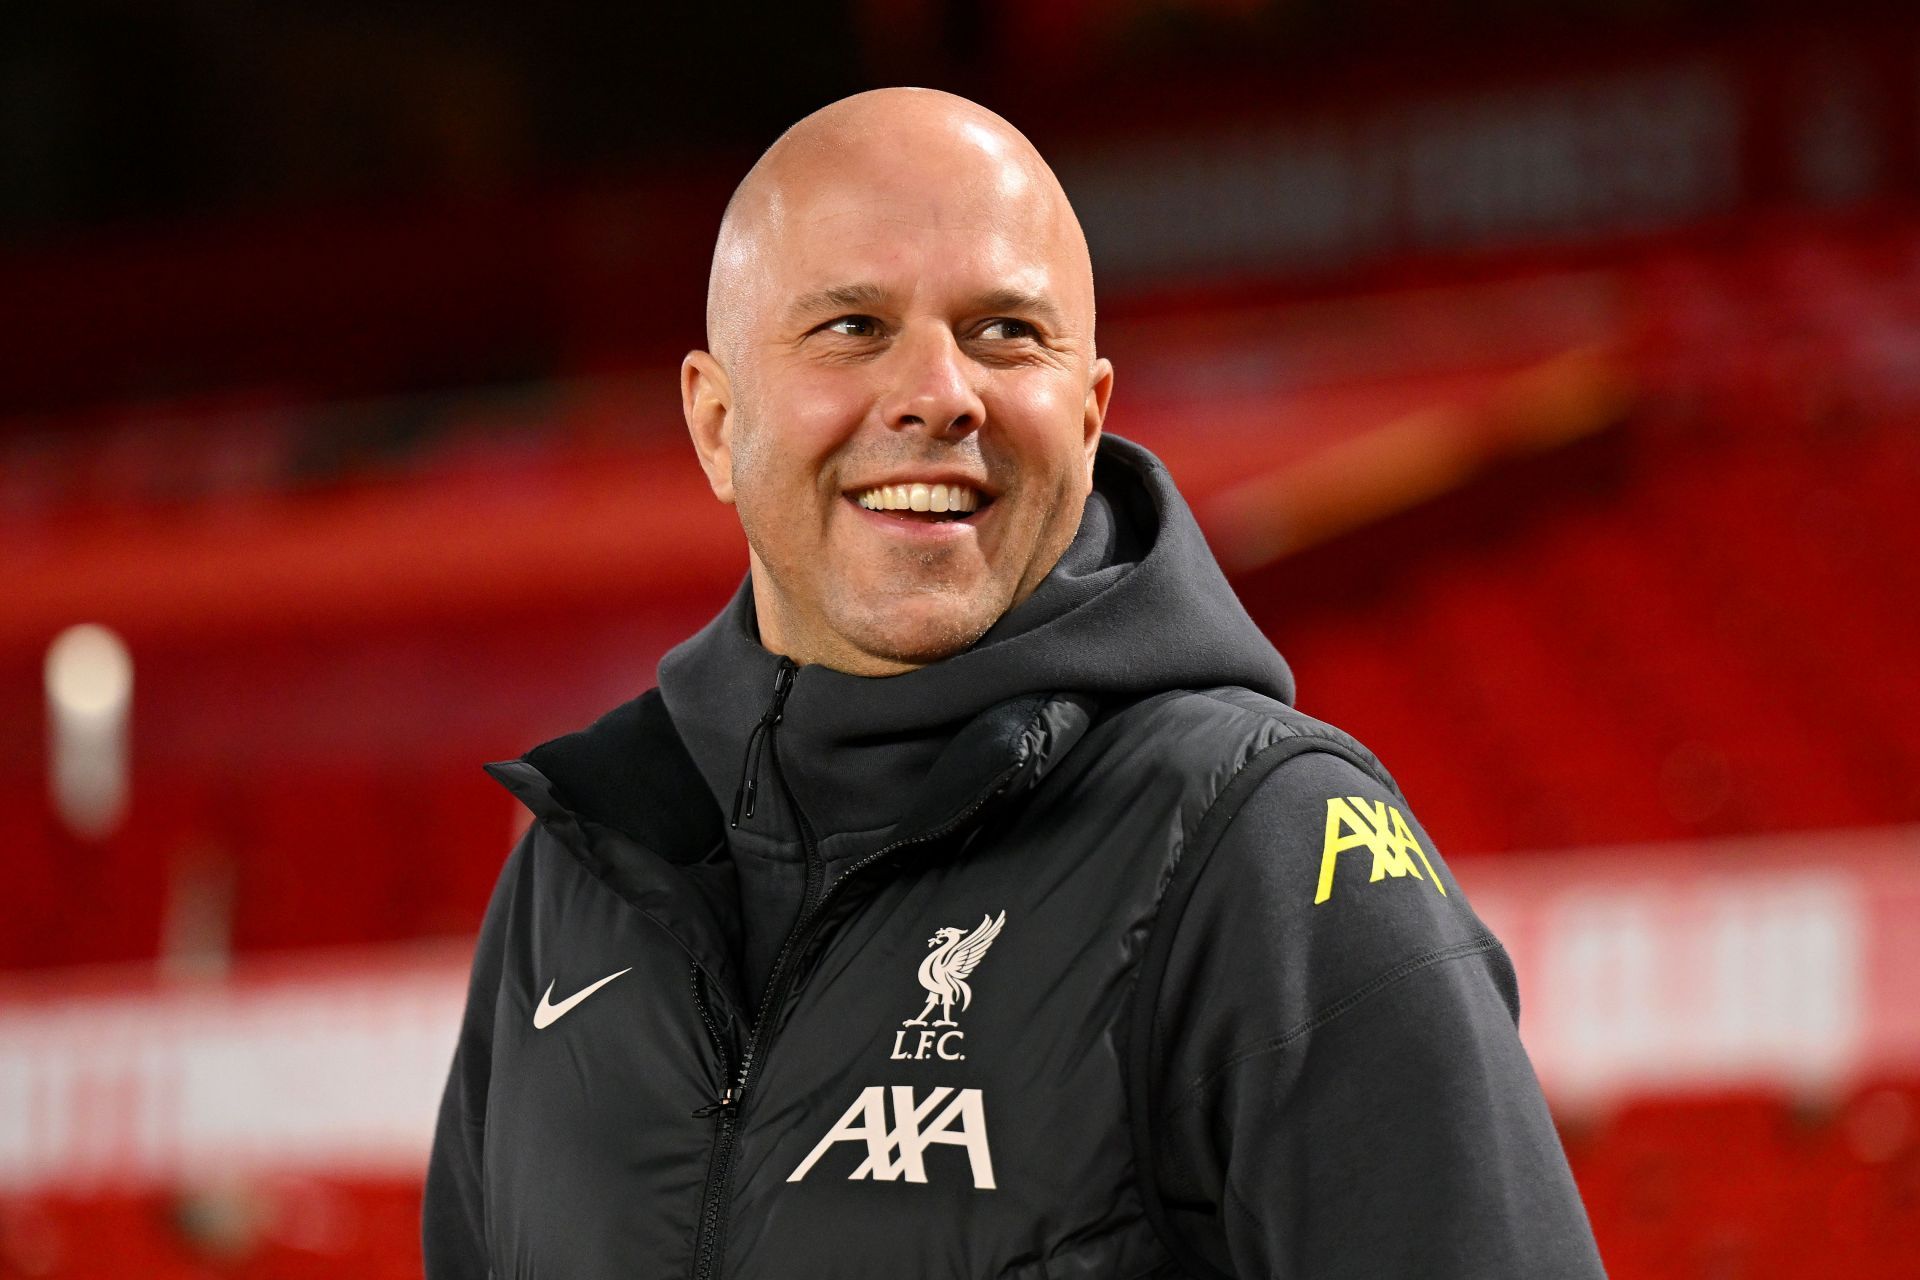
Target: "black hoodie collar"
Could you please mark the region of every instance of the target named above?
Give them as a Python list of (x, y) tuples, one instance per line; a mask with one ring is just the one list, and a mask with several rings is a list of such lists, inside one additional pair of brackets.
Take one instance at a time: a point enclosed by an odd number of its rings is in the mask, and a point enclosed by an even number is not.
[[(891, 677), (858, 677), (817, 665), (794, 672), (778, 733), (779, 764), (786, 782), (823, 841), (845, 832), (864, 843), (889, 837), (926, 783), (941, 777), (941, 755), (962, 727), (989, 709), (1016, 700), (1065, 692), (1089, 701), (1143, 696), (1169, 689), (1239, 685), (1291, 702), (1292, 675), (1234, 595), (1164, 467), (1146, 450), (1109, 434), (1100, 444), (1093, 493), (1074, 543), (1037, 590), (968, 650), (922, 669)], [(747, 764), (749, 740), (769, 705), (781, 659), (759, 645), (749, 584), (744, 583), (726, 610), (660, 663), (661, 693), (713, 800), (730, 808)], [(763, 759), (755, 817), (742, 823), (778, 840), (797, 839), (794, 816), (766, 799), (773, 782)]]

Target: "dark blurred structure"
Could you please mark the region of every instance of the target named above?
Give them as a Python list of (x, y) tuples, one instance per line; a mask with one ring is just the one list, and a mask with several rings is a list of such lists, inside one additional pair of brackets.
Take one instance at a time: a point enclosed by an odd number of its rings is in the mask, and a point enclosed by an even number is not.
[(1253, 613), (1297, 667), (1303, 708), (1354, 731), (1387, 761), (1522, 969), (1527, 1040), (1559, 1113), (1613, 1273), (1622, 1277), (1906, 1276), (1920, 1237), (1920, 691), (1920, 218), (1920, 17), (1896, 5), (1668, 3), (848, 3), (786, 8), (94, 2), (0, 14), (0, 733), (21, 784), (0, 820), (9, 902), (0, 941), (0, 1276), (416, 1274), (415, 1179), (471, 932), (518, 819), (479, 770), (646, 687), (660, 654), (719, 607), (745, 567), (737, 528), (704, 491), (679, 426), (672, 365), (700, 336), (707, 249), (731, 182), (786, 123), (832, 97), (876, 83), (936, 83), (1000, 108), (1054, 159), (1087, 225), (1101, 282), (1101, 345), (1121, 371), (1111, 426), (1166, 458)]

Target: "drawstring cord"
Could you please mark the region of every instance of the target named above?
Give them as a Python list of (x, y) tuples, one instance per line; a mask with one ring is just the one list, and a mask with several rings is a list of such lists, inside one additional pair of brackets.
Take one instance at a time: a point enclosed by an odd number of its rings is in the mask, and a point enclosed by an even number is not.
[(743, 817), (749, 818), (753, 816), (757, 791), (757, 777), (764, 744), (783, 718), (784, 703), (790, 690), (797, 667), (790, 659), (782, 657), (775, 675), (773, 699), (748, 737), (741, 780), (733, 800), (730, 825), (737, 828)]
[(731, 826), (737, 828), (743, 816), (749, 818), (753, 815), (756, 792), (760, 745), (769, 727), (769, 718), (764, 714), (750, 734), (747, 745), (741, 781), (737, 788), (732, 807)]

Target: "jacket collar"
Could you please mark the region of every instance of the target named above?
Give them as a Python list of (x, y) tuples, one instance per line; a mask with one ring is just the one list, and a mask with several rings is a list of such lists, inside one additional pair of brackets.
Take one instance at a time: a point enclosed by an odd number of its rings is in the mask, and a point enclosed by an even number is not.
[(743, 582), (725, 609), (661, 660), (658, 678), (668, 709), (712, 796), (725, 807), (755, 785), (760, 803), (735, 832), (740, 848), (767, 857), (794, 857), (809, 828), (826, 860), (858, 856), (906, 832), (905, 814), (954, 736), (977, 716), (1006, 701), (1071, 689), (1102, 700), (1128, 701), (1170, 689), (1238, 685), (1287, 701), (1293, 686), (1287, 666), (1243, 610), (1164, 467), (1144, 450), (1112, 435), (1103, 436), (1076, 536), (1037, 588), (966, 650), (900, 675), (865, 678), (814, 664), (792, 669), (761, 645), (751, 583)]
[[(594, 876), (677, 938), (696, 962), (730, 991), (739, 941), (739, 912), (724, 818), (656, 689), (617, 707), (586, 728), (539, 745), (517, 760), (488, 764), (486, 771), (529, 808)], [(946, 743), (891, 835), (889, 846), (910, 844), (961, 830), (1034, 786), (1086, 732), (1096, 710), (1093, 700), (1082, 695), (1027, 695), (998, 703), (972, 718)]]
[(528, 751), (518, 763), (526, 767), (510, 771), (504, 763), (487, 768), (539, 818), (577, 817), (618, 831), (676, 865), (697, 861), (723, 840), (722, 816), (655, 689), (609, 711), (585, 729), (557, 737)]

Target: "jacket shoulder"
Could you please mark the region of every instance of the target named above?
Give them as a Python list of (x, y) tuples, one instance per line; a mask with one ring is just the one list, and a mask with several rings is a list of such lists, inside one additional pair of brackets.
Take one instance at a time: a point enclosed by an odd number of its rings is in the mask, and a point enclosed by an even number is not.
[(1200, 690), (1172, 699), (1155, 713), (1161, 729), (1181, 719), (1230, 727), (1235, 756), (1216, 763), (1218, 779), (1208, 804), (1190, 830), (1162, 904), (1161, 934), (1178, 936), (1197, 962), (1251, 965), (1283, 983), (1266, 1006), (1302, 1019), (1407, 966), (1496, 950), (1497, 943), (1474, 913), (1439, 848), (1380, 761), (1351, 734), (1246, 689)]
[(1236, 685), (1171, 691), (1141, 701), (1122, 712), (1130, 733), (1151, 734), (1153, 741), (1171, 743), (1179, 750), (1169, 758), (1177, 763), (1205, 765), (1237, 772), (1248, 767), (1267, 769), (1302, 753), (1319, 751), (1340, 758), (1399, 799), (1399, 787), (1377, 756), (1353, 735), (1269, 696)]

